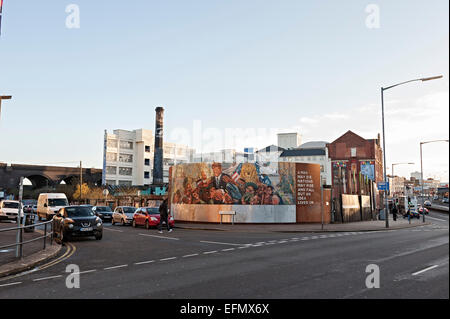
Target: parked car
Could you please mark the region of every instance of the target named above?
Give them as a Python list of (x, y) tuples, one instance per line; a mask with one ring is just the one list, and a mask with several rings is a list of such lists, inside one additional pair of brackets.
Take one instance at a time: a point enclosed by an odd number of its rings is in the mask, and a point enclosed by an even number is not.
[(135, 207), (127, 206), (118, 206), (114, 211), (113, 215), (112, 216), (112, 222), (111, 220), (112, 225), (116, 225), (114, 224), (119, 223), (122, 225), (126, 225), (132, 223), (134, 213), (137, 209)]
[(54, 238), (58, 238), (61, 243), (70, 239), (75, 236), (94, 236), (98, 240), (102, 240), (103, 226), (101, 219), (93, 213), (93, 212), (90, 208), (83, 206), (66, 206), (68, 207), (61, 208), (54, 217), (52, 222), (53, 226), (53, 232)]
[(432, 205), (431, 201), (427, 200), (424, 202), (424, 206), (431, 207)]
[(66, 195), (63, 193), (41, 193), (38, 198), (37, 211), (37, 215), (39, 220), (45, 219), (50, 221), (56, 213), (62, 208), (69, 205)]
[[(159, 208), (155, 207), (145, 207), (141, 208), (138, 208), (134, 214), (132, 225), (134, 227), (141, 226), (145, 226), (146, 230), (152, 227), (157, 227), (160, 222), (160, 217)], [(169, 214), (169, 225), (174, 228), (174, 219)], [(165, 222), (162, 223), (165, 224)]]
[(108, 206), (94, 206), (92, 209), (96, 215), (102, 219), (102, 221), (112, 221), (112, 217), (113, 213), (112, 209)]
[(442, 203), (449, 203), (449, 199), (445, 197), (442, 199)]
[[(17, 219), (19, 212), (20, 203), (19, 201), (11, 200), (3, 200), (1, 201), (0, 202), (0, 220), (17, 220)], [(22, 218), (23, 216), (23, 211), (22, 209), (21, 216)]]

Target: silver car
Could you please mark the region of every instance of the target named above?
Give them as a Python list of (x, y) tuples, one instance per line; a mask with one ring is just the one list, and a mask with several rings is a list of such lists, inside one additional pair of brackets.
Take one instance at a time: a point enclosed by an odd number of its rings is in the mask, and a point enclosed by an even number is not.
[(133, 218), (134, 213), (136, 210), (136, 208), (131, 206), (120, 206), (116, 207), (112, 215), (112, 220), (111, 222), (113, 226), (117, 223), (123, 225), (131, 225)]

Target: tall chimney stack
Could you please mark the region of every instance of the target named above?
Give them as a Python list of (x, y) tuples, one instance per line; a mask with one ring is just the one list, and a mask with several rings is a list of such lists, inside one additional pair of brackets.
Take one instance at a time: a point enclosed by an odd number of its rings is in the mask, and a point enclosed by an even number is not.
[(163, 125), (164, 107), (158, 107), (154, 110), (156, 111), (155, 126), (155, 138), (154, 149), (155, 147), (154, 156), (153, 182), (154, 185), (163, 185)]

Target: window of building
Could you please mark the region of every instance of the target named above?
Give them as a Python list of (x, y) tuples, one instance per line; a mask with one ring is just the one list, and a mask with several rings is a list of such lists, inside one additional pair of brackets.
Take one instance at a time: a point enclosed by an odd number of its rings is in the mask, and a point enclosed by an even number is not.
[(116, 181), (114, 180), (106, 180), (106, 184), (109, 185), (116, 185)]
[(146, 166), (150, 166), (150, 159), (146, 159), (148, 158), (144, 159), (144, 165)]
[(150, 179), (150, 173), (147, 171), (145, 171), (144, 174), (144, 178), (148, 179), (149, 177)]
[(351, 157), (356, 157), (357, 151), (357, 149), (355, 148), (351, 148)]
[(118, 142), (116, 139), (108, 139), (107, 142), (107, 147), (112, 148), (117, 148)]
[(125, 154), (121, 153), (120, 155), (119, 153), (119, 162), (125, 162), (129, 163), (133, 162), (133, 155), (129, 154)]
[(117, 174), (117, 167), (113, 166), (106, 166), (106, 174), (113, 175)]
[(119, 185), (122, 186), (132, 186), (132, 182), (130, 181), (119, 180)]
[(128, 167), (119, 167), (119, 175), (131, 176), (132, 174), (132, 168)]
[(129, 150), (133, 149), (133, 142), (129, 141), (122, 141), (121, 139), (120, 144), (120, 148), (123, 149), (131, 149)]
[(151, 149), (149, 145), (145, 145), (145, 152), (151, 152)]
[(107, 152), (106, 155), (106, 160), (109, 161), (117, 161), (117, 153), (115, 153)]

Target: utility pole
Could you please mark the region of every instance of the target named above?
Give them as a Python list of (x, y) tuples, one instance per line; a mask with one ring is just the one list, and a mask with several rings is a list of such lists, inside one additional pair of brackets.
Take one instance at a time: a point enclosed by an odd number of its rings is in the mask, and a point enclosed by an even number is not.
[(83, 179), (82, 172), (82, 161), (80, 161), (80, 203), (81, 205), (82, 195), (82, 184), (83, 182), (82, 177)]
[(13, 97), (11, 96), (1, 96), (0, 94), (0, 119), (1, 117), (1, 110), (2, 100), (5, 100), (10, 99)]
[(17, 220), (17, 229), (18, 229), (16, 237), (16, 243), (18, 244), (16, 247), (16, 257), (18, 258), (22, 258), (23, 252), (23, 247), (22, 243), (23, 239), (23, 231), (21, 228), (22, 203), (23, 191), (23, 183), (24, 177), (20, 177), (19, 192), (19, 204)]

